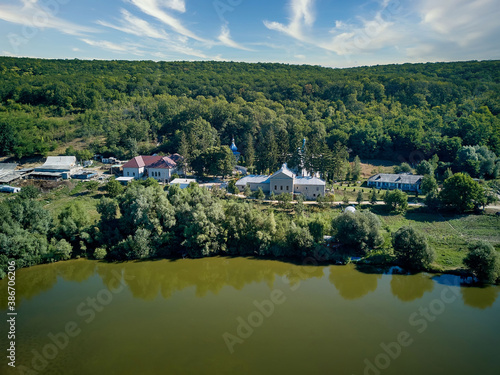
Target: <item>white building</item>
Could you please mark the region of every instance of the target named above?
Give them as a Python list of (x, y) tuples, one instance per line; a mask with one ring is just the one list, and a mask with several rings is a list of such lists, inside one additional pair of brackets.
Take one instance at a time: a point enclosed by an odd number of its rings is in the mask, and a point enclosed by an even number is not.
[(176, 178), (170, 182), (170, 185), (177, 185), (182, 189), (188, 188), (191, 183), (197, 183), (197, 180), (195, 179), (186, 179)]
[(169, 156), (138, 156), (132, 159), (123, 165), (123, 177), (132, 177), (136, 179), (139, 179), (151, 177), (159, 181), (169, 182), (173, 174), (177, 172), (177, 163), (175, 160), (180, 161), (181, 156), (177, 154)]
[(316, 177), (306, 176), (297, 176), (289, 169), (285, 163), (277, 172), (270, 176), (261, 175), (259, 176), (251, 175), (243, 178), (237, 181), (236, 185), (240, 191), (243, 191), (246, 185), (248, 185), (252, 191), (256, 191), (259, 187), (266, 193), (270, 193), (272, 192), (277, 195), (283, 193), (301, 194), (308, 200), (316, 200), (318, 196), (324, 196), (326, 183), (322, 180)]

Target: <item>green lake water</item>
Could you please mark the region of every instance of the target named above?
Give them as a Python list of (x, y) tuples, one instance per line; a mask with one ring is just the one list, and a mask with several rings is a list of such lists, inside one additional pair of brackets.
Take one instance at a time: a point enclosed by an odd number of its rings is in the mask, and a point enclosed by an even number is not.
[(0, 280), (0, 309), (2, 316), (0, 374), (60, 374), (64, 375), (137, 374), (425, 374), (500, 374), (500, 286), (483, 288), (460, 286), (460, 279), (455, 276), (419, 274), (409, 276), (360, 271), (353, 266), (301, 266), (282, 262), (239, 258), (205, 258), (194, 260), (168, 260), (111, 264), (86, 260), (75, 260), (23, 269), (16, 272), (17, 307), (16, 326), (16, 369), (8, 368), (7, 350), (7, 280)]

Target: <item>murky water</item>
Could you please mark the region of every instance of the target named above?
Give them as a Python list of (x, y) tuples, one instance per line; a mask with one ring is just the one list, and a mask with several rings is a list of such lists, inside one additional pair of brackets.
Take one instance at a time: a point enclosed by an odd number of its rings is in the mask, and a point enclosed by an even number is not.
[[(420, 274), (409, 276), (361, 272), (350, 266), (306, 267), (279, 262), (237, 258), (206, 258), (197, 260), (155, 261), (113, 264), (84, 260), (74, 260), (17, 271), (16, 369), (8, 368), (5, 354), (0, 360), (1, 374), (230, 374), (500, 374), (500, 316), (499, 287), (476, 288), (459, 286), (457, 277)], [(6, 353), (6, 279), (0, 285), (2, 324), (1, 349)]]

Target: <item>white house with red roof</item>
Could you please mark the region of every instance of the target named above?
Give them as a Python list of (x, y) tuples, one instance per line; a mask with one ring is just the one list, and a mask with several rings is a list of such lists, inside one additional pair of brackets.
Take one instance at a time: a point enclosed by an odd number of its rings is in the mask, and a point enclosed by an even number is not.
[(123, 165), (123, 177), (134, 177), (135, 179), (139, 179), (151, 177), (159, 181), (163, 181), (167, 182), (171, 179), (172, 175), (178, 171), (178, 167), (177, 162), (183, 158), (178, 154), (174, 154), (170, 156), (143, 156), (143, 155), (135, 157)]

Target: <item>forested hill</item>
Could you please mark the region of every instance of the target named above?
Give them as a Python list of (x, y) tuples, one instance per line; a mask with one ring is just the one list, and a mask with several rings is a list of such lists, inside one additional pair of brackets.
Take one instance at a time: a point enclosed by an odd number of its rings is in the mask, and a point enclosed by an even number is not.
[(259, 170), (272, 169), (290, 157), (301, 143), (302, 138), (307, 138), (310, 156), (336, 153), (342, 146), (351, 150), (351, 156), (358, 155), (365, 158), (406, 159), (415, 152), (427, 158), (437, 154), (442, 162), (454, 162), (462, 146), (486, 146), (498, 155), (500, 150), (500, 61), (392, 65), (343, 69), (264, 63), (113, 61), (48, 60), (0, 57), (0, 154), (19, 157), (36, 154), (44, 155), (76, 137), (85, 139), (95, 151), (128, 157), (138, 152), (179, 151), (189, 154), (203, 151), (210, 147), (229, 143), (232, 135), (249, 163)]

